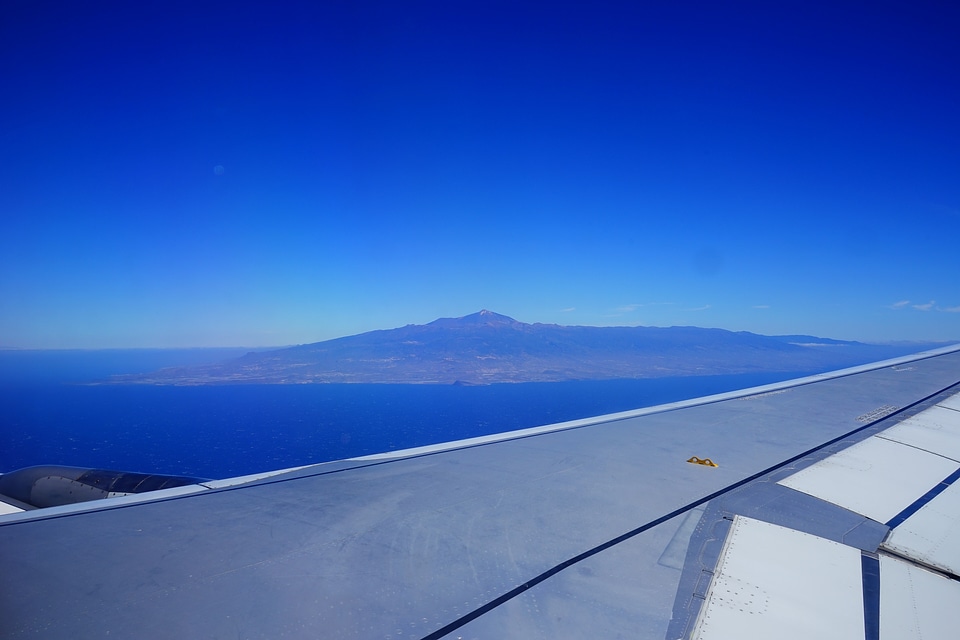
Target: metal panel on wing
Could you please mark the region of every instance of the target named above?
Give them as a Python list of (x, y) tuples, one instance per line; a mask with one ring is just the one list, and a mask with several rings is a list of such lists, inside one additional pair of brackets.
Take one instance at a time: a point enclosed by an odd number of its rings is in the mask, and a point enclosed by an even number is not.
[(893, 529), (882, 547), (960, 576), (960, 485), (954, 483)]
[(703, 609), (693, 635), (697, 640), (722, 639), (766, 640), (773, 637), (822, 638), (864, 638), (861, 556), (859, 550), (815, 536), (756, 520), (737, 516), (727, 539)]
[(780, 481), (781, 484), (851, 510), (879, 522), (887, 522), (958, 468), (957, 462), (929, 452), (878, 437), (871, 437)]
[(960, 625), (960, 614), (957, 607), (960, 602), (960, 583), (903, 561), (885, 556), (880, 556), (881, 591), (880, 602), (880, 640), (895, 640), (956, 637), (957, 630)]
[(943, 407), (956, 411), (960, 411), (960, 394), (956, 394), (938, 404)]
[(940, 406), (934, 406), (882, 432), (877, 436), (905, 444), (955, 460), (960, 462), (960, 412)]

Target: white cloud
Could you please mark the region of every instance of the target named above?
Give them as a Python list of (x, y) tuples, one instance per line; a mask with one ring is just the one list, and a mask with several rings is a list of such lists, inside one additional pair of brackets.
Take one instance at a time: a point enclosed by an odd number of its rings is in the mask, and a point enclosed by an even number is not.
[[(626, 314), (632, 313), (640, 309), (649, 307), (671, 305), (675, 305), (675, 302), (663, 301), (658, 302), (636, 303), (623, 305), (609, 310), (609, 312), (603, 317), (617, 317)], [(688, 311), (692, 309), (687, 309)]]
[(901, 309), (909, 307), (917, 310), (926, 312), (931, 310), (941, 312), (960, 313), (960, 306), (948, 307), (943, 307), (937, 306), (935, 300), (932, 300), (926, 303), (920, 304), (911, 304), (911, 301), (907, 300), (902, 300), (891, 305), (887, 308), (896, 309)]
[(627, 304), (629, 305), (624, 305), (615, 309), (615, 312), (620, 313), (626, 313), (633, 312), (643, 305), (637, 304)]
[(688, 311), (695, 311), (693, 312), (699, 311), (703, 311), (711, 308), (713, 306), (709, 304), (700, 307), (688, 309)]
[(771, 305), (762, 304), (760, 305), (753, 305), (752, 309), (769, 309)]
[(570, 307), (559, 310), (563, 313), (566, 313), (575, 311), (577, 309), (574, 307)]

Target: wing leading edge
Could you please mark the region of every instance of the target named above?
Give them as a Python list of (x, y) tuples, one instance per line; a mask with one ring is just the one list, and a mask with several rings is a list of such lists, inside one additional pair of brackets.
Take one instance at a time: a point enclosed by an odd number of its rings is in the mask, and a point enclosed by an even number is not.
[[(891, 427), (927, 421), (931, 407), (951, 411), (960, 374), (960, 350), (945, 349), (913, 357), (706, 399), (434, 447), (317, 465), (258, 478), (233, 480), (0, 516), (0, 628), (7, 637), (340, 637), (344, 638), (539, 637), (747, 637), (737, 616), (723, 618), (719, 592), (739, 583), (755, 605), (762, 594), (767, 607), (753, 618), (796, 609), (795, 593), (755, 581), (752, 567), (770, 567), (771, 558), (800, 558), (809, 547), (813, 558), (777, 573), (803, 584), (834, 553), (859, 609), (852, 618), (845, 604), (837, 630), (859, 615), (861, 634), (902, 621), (887, 608), (913, 571), (956, 585), (955, 577), (925, 556), (905, 559), (946, 503), (919, 508), (895, 527), (883, 519), (894, 507), (876, 512), (858, 506), (868, 498), (823, 496), (815, 487), (838, 484), (829, 478), (797, 488), (798, 479), (828, 467), (831, 456), (847, 454)], [(686, 462), (693, 456), (713, 459), (716, 468)], [(915, 440), (898, 446), (936, 448)], [(870, 493), (873, 480), (855, 484)], [(941, 548), (958, 549), (952, 537)]]

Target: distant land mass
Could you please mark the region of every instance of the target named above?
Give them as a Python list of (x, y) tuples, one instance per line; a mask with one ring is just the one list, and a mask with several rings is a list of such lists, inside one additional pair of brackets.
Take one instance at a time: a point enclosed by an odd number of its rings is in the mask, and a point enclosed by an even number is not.
[(940, 345), (924, 343), (877, 345), (800, 335), (772, 336), (697, 327), (599, 327), (525, 323), (485, 310), (459, 318), (442, 318), (424, 325), (411, 325), (275, 350), (252, 353), (217, 364), (168, 368), (151, 373), (113, 376), (107, 383), (172, 385), (360, 383), (449, 384), (480, 385), (498, 383), (540, 382), (715, 375), (763, 372), (801, 372), (826, 371), (912, 353)]

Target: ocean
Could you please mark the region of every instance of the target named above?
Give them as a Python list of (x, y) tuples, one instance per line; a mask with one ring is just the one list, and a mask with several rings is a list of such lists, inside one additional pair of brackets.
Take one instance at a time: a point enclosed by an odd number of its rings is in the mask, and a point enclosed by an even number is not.
[(806, 373), (772, 373), (650, 379), (507, 384), (485, 386), (356, 384), (169, 386), (91, 384), (115, 374), (150, 371), (162, 366), (199, 363), (239, 355), (241, 350), (148, 350), (144, 351), (0, 352), (0, 473), (35, 464), (56, 464), (215, 478), (222, 478), (490, 434), (654, 405), (799, 377)]

